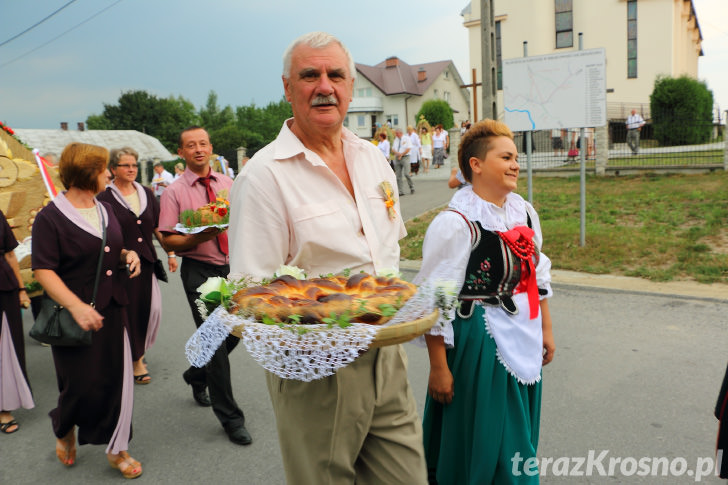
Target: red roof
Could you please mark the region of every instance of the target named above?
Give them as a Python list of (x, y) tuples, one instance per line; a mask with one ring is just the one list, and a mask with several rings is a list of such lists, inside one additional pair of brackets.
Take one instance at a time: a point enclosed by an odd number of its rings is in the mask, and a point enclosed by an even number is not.
[[(427, 89), (440, 75), (445, 69), (451, 65), (452, 61), (440, 61), (414, 65), (410, 65), (396, 57), (391, 57), (386, 60), (374, 66), (356, 63), (356, 70), (371, 82), (386, 95), (407, 94), (422, 95)], [(418, 81), (419, 73), (422, 69), (424, 73), (424, 80)], [(452, 74), (457, 75), (454, 70)]]

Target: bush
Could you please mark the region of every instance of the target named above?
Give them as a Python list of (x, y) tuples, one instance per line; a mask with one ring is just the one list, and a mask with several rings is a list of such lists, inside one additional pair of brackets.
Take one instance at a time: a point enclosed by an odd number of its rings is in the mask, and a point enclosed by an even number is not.
[(655, 138), (662, 146), (688, 145), (709, 142), (711, 134), (712, 122), (713, 93), (707, 88), (706, 83), (684, 76), (678, 78), (664, 77), (657, 77), (650, 99), (651, 112)]
[(415, 125), (422, 115), (433, 127), (441, 123), (446, 131), (454, 126), (454, 118), (452, 109), (447, 102), (443, 100), (436, 99), (434, 100), (429, 100), (424, 102), (419, 112), (415, 116)]

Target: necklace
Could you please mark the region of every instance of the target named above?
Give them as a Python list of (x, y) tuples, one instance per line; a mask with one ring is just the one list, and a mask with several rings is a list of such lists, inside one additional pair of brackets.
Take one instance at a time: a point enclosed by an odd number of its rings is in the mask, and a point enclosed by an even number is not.
[(518, 239), (514, 241), (503, 233), (499, 232), (498, 234), (506, 244), (521, 261), (529, 259), (535, 253), (535, 247), (532, 239), (527, 238), (522, 234), (520, 234)]

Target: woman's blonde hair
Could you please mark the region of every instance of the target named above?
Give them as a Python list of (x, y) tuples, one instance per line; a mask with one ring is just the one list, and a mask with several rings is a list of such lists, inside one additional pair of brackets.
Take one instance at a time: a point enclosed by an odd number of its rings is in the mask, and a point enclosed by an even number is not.
[(484, 159), (487, 153), (490, 149), (490, 142), (492, 138), (500, 136), (505, 136), (513, 140), (513, 134), (506, 124), (492, 119), (486, 119), (473, 124), (470, 129), (466, 131), (461, 140), (458, 152), (458, 161), (461, 173), (466, 180), (472, 183), (472, 171), (469, 160), (473, 157)]

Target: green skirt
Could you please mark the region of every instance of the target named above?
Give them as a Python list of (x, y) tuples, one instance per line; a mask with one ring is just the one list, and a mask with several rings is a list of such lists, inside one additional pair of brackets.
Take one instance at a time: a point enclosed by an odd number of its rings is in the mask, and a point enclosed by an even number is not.
[(485, 329), (484, 308), (477, 304), (470, 319), (456, 318), (453, 323), (455, 348), (447, 350), (447, 361), (454, 378), (454, 396), (450, 405), (442, 405), (427, 395), (423, 422), (424, 442), (430, 483), (459, 485), (474, 484), (539, 483), (536, 456), (539, 434), (541, 395), (541, 382), (531, 385), (520, 384), (497, 359), (495, 342)]

